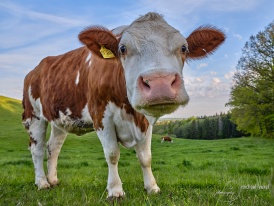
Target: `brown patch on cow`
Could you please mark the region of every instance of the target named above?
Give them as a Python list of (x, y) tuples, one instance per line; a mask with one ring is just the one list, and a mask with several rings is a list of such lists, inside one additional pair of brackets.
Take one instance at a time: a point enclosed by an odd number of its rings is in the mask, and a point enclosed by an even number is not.
[(211, 54), (223, 43), (226, 38), (225, 34), (220, 30), (214, 27), (210, 26), (204, 26), (198, 28), (191, 33), (187, 39), (189, 52), (188, 57), (188, 58), (193, 59), (200, 59), (206, 57)]

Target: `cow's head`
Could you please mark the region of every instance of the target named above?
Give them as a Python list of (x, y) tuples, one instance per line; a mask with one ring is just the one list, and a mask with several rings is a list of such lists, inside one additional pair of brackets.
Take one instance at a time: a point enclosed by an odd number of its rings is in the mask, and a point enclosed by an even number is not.
[(118, 28), (113, 30), (112, 32), (105, 28), (101, 27), (92, 27), (85, 30), (79, 34), (79, 38), (94, 54), (108, 62), (108, 58), (119, 58), (124, 69), (126, 84), (127, 94), (129, 101), (134, 108), (147, 116), (158, 117), (175, 111), (180, 105), (184, 106), (188, 103), (189, 98), (185, 89), (182, 73), (183, 66), (186, 59), (197, 59), (205, 57), (213, 52), (225, 39), (225, 35), (219, 30), (213, 27), (200, 27), (193, 32), (186, 38), (177, 30), (172, 27), (157, 13), (148, 13), (134, 21), (131, 25)]

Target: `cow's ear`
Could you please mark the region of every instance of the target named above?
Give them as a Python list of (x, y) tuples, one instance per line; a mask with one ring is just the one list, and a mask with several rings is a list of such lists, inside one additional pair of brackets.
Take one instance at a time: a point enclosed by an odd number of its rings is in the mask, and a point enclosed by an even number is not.
[(112, 33), (112, 32), (107, 29), (103, 27), (95, 26), (97, 27), (91, 27), (86, 29), (80, 33), (78, 37), (80, 41), (88, 47), (91, 52), (101, 58), (106, 58), (106, 59), (110, 58), (114, 58), (118, 56), (117, 54), (118, 48), (118, 42), (116, 38)]
[(191, 33), (187, 39), (189, 53), (187, 57), (190, 59), (198, 59), (206, 57), (211, 54), (224, 42), (225, 38), (226, 38), (224, 33), (220, 30), (214, 27), (210, 26), (203, 26), (198, 28)]

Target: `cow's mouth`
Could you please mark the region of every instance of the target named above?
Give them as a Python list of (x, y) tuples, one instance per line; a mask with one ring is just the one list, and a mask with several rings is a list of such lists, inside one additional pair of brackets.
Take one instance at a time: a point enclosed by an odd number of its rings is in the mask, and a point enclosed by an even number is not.
[(166, 114), (169, 114), (177, 110), (180, 105), (181, 104), (167, 103), (163, 103), (165, 104), (160, 104), (148, 105), (138, 106), (137, 109), (150, 116), (159, 117), (160, 117)]

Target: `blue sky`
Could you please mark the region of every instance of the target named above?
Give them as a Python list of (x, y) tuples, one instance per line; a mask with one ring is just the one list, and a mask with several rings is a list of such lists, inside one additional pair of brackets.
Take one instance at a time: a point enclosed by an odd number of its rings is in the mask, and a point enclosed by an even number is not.
[(232, 77), (241, 54), (241, 50), (251, 35), (255, 35), (274, 20), (274, 0), (195, 0), (137, 0), (133, 1), (119, 0), (89, 1), (79, 0), (75, 1), (63, 0), (12, 0), (0, 0), (0, 95), (21, 99), (24, 76), (38, 64), (44, 57), (61, 54), (81, 46), (77, 38), (79, 32), (89, 25), (102, 25), (112, 29), (118, 26), (129, 24), (141, 15), (151, 11), (163, 14), (168, 23), (180, 31), (186, 37), (196, 28), (202, 25), (210, 24), (222, 29), (227, 35), (227, 41), (209, 58), (190, 62), (184, 67), (184, 77), (187, 91), (190, 97), (189, 105), (166, 117), (184, 117), (210, 115), (229, 110), (224, 105), (228, 101), (230, 89), (232, 82)]

